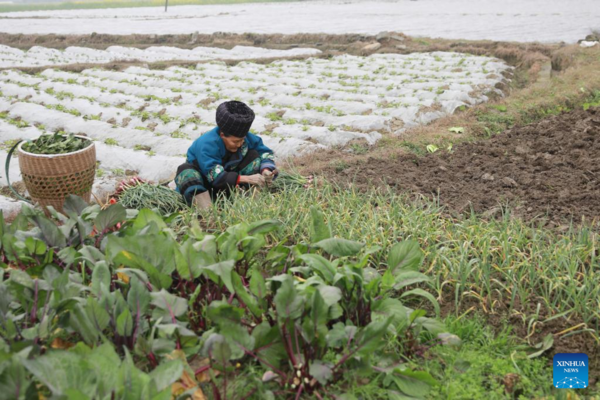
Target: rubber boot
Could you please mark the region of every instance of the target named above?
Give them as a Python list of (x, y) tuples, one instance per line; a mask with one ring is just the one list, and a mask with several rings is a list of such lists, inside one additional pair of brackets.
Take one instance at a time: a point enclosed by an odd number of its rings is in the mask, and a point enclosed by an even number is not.
[(193, 204), (197, 209), (201, 210), (205, 210), (211, 207), (212, 203), (212, 201), (209, 193), (207, 191), (202, 193), (195, 196), (193, 200)]

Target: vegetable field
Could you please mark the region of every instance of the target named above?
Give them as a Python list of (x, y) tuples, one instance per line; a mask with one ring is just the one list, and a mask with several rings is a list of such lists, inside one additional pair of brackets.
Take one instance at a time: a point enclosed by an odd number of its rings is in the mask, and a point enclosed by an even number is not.
[[(0, 170), (0, 399), (103, 400), (275, 400), (599, 399), (600, 391), (600, 214), (600, 46), (435, 41), (386, 32), (370, 37), (357, 33), (337, 38), (325, 35), (206, 35), (112, 37), (99, 33), (81, 37), (1, 35), (0, 54), (0, 166), (20, 140), (24, 149), (46, 159), (75, 151), (97, 153), (92, 202), (68, 195), (62, 214), (52, 209), (46, 214), (22, 201), (7, 187), (8, 179), (23, 196), (28, 195), (18, 167), (25, 153), (12, 155), (9, 177)], [(227, 196), (215, 196), (208, 207), (188, 207), (173, 186), (175, 174), (193, 141), (214, 127), (216, 107), (226, 100), (242, 100), (256, 112), (251, 129), (274, 151), (279, 174), (262, 188), (242, 185)], [(157, 30), (178, 31), (201, 17), (209, 31), (211, 19), (248, 19), (258, 10), (322, 8), (324, 17), (343, 4), (321, 2), (249, 5), (247, 10), (206, 8), (206, 15), (120, 10), (101, 10), (92, 17), (81, 10), (66, 11), (57, 19), (69, 30), (87, 14), (99, 29), (133, 29), (151, 23)], [(558, 353), (586, 353), (590, 372), (584, 389), (557, 389), (553, 384), (552, 357)], [(366, 32), (375, 19), (385, 24), (396, 4), (351, 2), (343, 5), (349, 13), (361, 9)], [(480, 37), (478, 25), (460, 24), (450, 15), (468, 3), (456, 0), (437, 9), (447, 28)], [(55, 15), (0, 16), (11, 30), (31, 20), (32, 29), (54, 29)], [(84, 169), (68, 178), (89, 177), (87, 191), (95, 168), (92, 156)], [(342, 18), (322, 31), (348, 30), (349, 20)], [(298, 28), (281, 14), (266, 31), (290, 22), (289, 31)], [(401, 2), (410, 13), (433, 2)], [(568, 11), (548, 1), (544, 13)], [(466, 17), (476, 12), (486, 0), (469, 6)], [(512, 25), (539, 17), (509, 18)], [(489, 34), (511, 37), (513, 30), (495, 31)], [(236, 42), (261, 44), (269, 48), (238, 46)], [(493, 23), (509, 21), (498, 10)], [(596, 14), (589, 12), (580, 21), (594, 20)], [(50, 175), (47, 186), (64, 178)], [(380, 5), (365, 15), (366, 4)], [(539, 37), (554, 37), (558, 28)]]
[[(245, 101), (254, 109), (257, 116), (252, 128), (279, 157), (283, 158), (333, 146), (341, 146), (357, 140), (372, 145), (384, 135), (399, 134), (408, 128), (428, 123), (456, 110), (485, 101), (490, 93), (501, 94), (494, 86), (506, 79), (502, 74), (511, 70), (507, 65), (492, 58), (449, 53), (407, 55), (377, 55), (369, 57), (340, 56), (330, 59), (310, 59), (306, 61), (281, 61), (263, 65), (245, 62), (232, 67), (218, 62), (199, 64), (194, 68), (172, 67), (162, 71), (131, 67), (123, 71), (91, 69), (78, 73), (49, 69), (33, 76), (14, 70), (0, 71), (0, 126), (4, 150), (0, 150), (0, 160), (4, 158), (9, 144), (14, 140), (35, 138), (43, 133), (61, 132), (85, 135), (96, 140), (100, 174), (105, 180), (116, 174), (115, 180), (126, 171), (135, 171), (142, 178), (159, 182), (170, 181), (193, 140), (214, 127), (214, 110), (225, 98)], [(14, 159), (12, 182), (19, 181), (18, 170)]]

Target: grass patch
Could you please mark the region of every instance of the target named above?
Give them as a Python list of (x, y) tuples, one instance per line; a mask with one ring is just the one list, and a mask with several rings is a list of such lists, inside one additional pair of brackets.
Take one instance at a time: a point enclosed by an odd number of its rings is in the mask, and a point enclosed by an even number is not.
[[(556, 398), (560, 391), (552, 387), (552, 369), (544, 359), (528, 359), (526, 353), (519, 350), (520, 345), (507, 329), (496, 335), (485, 322), (479, 318), (463, 319), (451, 317), (446, 320), (449, 331), (463, 339), (463, 346), (459, 348), (445, 347), (436, 347), (431, 350), (425, 368), (442, 383), (431, 391), (430, 398), (472, 399), (541, 398)], [(572, 390), (571, 395), (576, 393)]]

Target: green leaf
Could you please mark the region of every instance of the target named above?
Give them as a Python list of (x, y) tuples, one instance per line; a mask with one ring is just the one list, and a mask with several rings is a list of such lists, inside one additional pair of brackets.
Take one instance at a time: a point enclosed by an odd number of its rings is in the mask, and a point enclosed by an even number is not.
[(390, 269), (387, 269), (384, 273), (381, 279), (381, 286), (382, 290), (387, 291), (392, 288), (395, 282), (395, 279)]
[(118, 386), (116, 391), (118, 395), (114, 397), (124, 400), (135, 400), (144, 399), (148, 397), (147, 389), (148, 385), (152, 383), (152, 378), (135, 367), (130, 353), (125, 348), (125, 358), (121, 365), (119, 372)]
[(187, 310), (187, 301), (168, 292), (164, 288), (160, 292), (156, 293), (157, 292), (150, 293), (152, 299), (151, 303), (156, 307), (154, 311), (156, 318), (162, 317), (164, 322), (175, 323), (174, 319), (184, 314)]
[(553, 335), (551, 334), (547, 334), (541, 342), (533, 346), (534, 349), (538, 350), (526, 356), (530, 359), (538, 357), (548, 350), (553, 346), (554, 340)]
[(415, 271), (409, 270), (410, 271), (397, 272), (395, 279), (394, 289), (399, 290), (407, 286), (423, 282), (429, 282), (430, 278), (423, 274)]
[(456, 335), (450, 333), (444, 332), (445, 333), (440, 333), (436, 336), (441, 342), (442, 345), (453, 347), (460, 347), (462, 343), (461, 339)]
[(61, 248), (66, 246), (66, 238), (61, 232), (54, 222), (44, 217), (38, 215), (32, 217), (33, 221), (37, 226), (40, 230), (42, 240), (51, 247), (57, 247)]
[(10, 272), (10, 281), (30, 289), (34, 289), (35, 283), (33, 279), (25, 272), (20, 270), (15, 269), (11, 269)]
[(448, 129), (451, 132), (455, 133), (460, 134), (464, 133), (464, 128), (462, 127), (452, 127)]
[(312, 205), (310, 208), (311, 217), (310, 234), (311, 243), (317, 243), (323, 240), (328, 239), (332, 237), (331, 229), (329, 225), (325, 223), (324, 215), (319, 209)]
[(419, 318), (423, 317), (427, 314), (425, 310), (418, 309), (411, 312), (409, 317), (409, 321), (412, 323), (418, 319)]
[[(239, 321), (235, 321), (235, 315), (231, 319), (226, 316), (227, 314), (234, 315), (236, 309), (224, 302), (219, 303), (223, 303), (219, 308), (219, 312), (221, 315), (218, 322), (219, 328), (219, 333), (225, 337), (230, 347), (231, 353), (229, 357), (230, 360), (240, 359), (246, 355), (245, 350), (251, 350), (254, 348), (255, 338), (248, 333), (248, 329), (240, 324)], [(239, 319), (244, 314), (243, 309), (237, 309), (239, 312)], [(227, 306), (230, 308), (228, 312)]]
[(282, 225), (280, 221), (276, 220), (264, 220), (258, 221), (253, 223), (249, 225), (248, 230), (248, 235), (265, 234), (269, 233), (278, 229)]
[(151, 236), (141, 237), (121, 238), (114, 235), (109, 235), (106, 250), (107, 258), (117, 265), (121, 264), (128, 267), (140, 269), (146, 272), (152, 285), (162, 289), (171, 285), (172, 280), (170, 276), (171, 272), (176, 268), (174, 257), (174, 248), (173, 244), (166, 240)]
[(13, 360), (1, 362), (0, 371), (0, 396), (4, 399), (26, 399), (25, 395), (28, 391), (29, 385), (32, 384), (30, 377), (21, 363), (13, 358)]
[(240, 276), (233, 270), (231, 273), (232, 282), (235, 292), (241, 302), (245, 304), (255, 317), (261, 318), (263, 314), (263, 310), (258, 306), (258, 303), (254, 297), (250, 294), (244, 286)]
[(250, 290), (256, 297), (260, 299), (264, 299), (267, 294), (267, 290), (264, 278), (259, 270), (253, 269), (251, 272), (251, 274), (249, 286)]
[(373, 302), (372, 309), (372, 319), (382, 321), (391, 318), (391, 324), (397, 329), (407, 326), (409, 324), (408, 317), (408, 310), (398, 299), (392, 298), (385, 298)]
[(43, 241), (36, 239), (33, 237), (27, 237), (26, 241), (25, 239), (25, 244), (30, 255), (43, 255), (45, 254), (47, 250), (47, 246)]
[(334, 286), (320, 285), (318, 290), (326, 305), (330, 307), (337, 303), (341, 300), (342, 296), (342, 292), (340, 288)]
[(292, 278), (288, 275), (284, 275), (281, 285), (275, 294), (274, 301), (276, 307), (278, 318), (282, 319), (287, 318), (295, 319), (299, 318), (302, 314), (304, 306), (303, 298), (299, 296), (292, 282)]
[(65, 351), (55, 351), (32, 360), (23, 360), (22, 363), (36, 378), (49, 388), (52, 393), (57, 396), (63, 395), (69, 389), (76, 389), (90, 398), (94, 397), (96, 393), (96, 377), (88, 369), (84, 367), (81, 357), (75, 354)]
[(87, 302), (86, 309), (86, 313), (89, 320), (98, 333), (101, 333), (108, 325), (110, 321), (110, 317), (107, 311), (92, 297), (88, 297)]
[(413, 371), (409, 369), (401, 370), (399, 367), (394, 370), (393, 380), (401, 391), (405, 394), (414, 398), (423, 399), (427, 396), (432, 386), (438, 385), (438, 383), (428, 372), (422, 371)]
[[(83, 339), (87, 344), (94, 345), (97, 341), (100, 334), (96, 326), (94, 326), (88, 315), (87, 311), (87, 307), (82, 306), (84, 305), (78, 303), (71, 311), (69, 321), (71, 326), (75, 331), (81, 335)], [(87, 299), (95, 300), (91, 297)]]
[(270, 365), (262, 364), (266, 367), (272, 368), (273, 367), (278, 368), (281, 362), (288, 358), (283, 345), (281, 333), (278, 326), (271, 327), (267, 321), (265, 321), (253, 328), (252, 336), (255, 340), (255, 353), (260, 358)]
[(238, 246), (241, 250), (243, 254), (243, 258), (247, 260), (252, 260), (257, 253), (266, 245), (266, 241), (263, 235), (257, 236), (248, 236), (244, 238), (238, 242)]
[(184, 367), (180, 359), (175, 359), (175, 360), (164, 362), (162, 363), (152, 371), (150, 373), (158, 391), (161, 391), (165, 389), (170, 387), (173, 383), (180, 379), (183, 373)]
[(192, 280), (199, 277), (202, 272), (200, 268), (203, 264), (201, 256), (202, 253), (196, 250), (193, 239), (187, 239), (180, 248), (181, 252), (181, 260), (176, 265), (177, 271), (182, 278), (188, 280)]
[(244, 309), (239, 307), (234, 306), (225, 301), (217, 300), (211, 302), (208, 306), (207, 311), (207, 315), (210, 320), (215, 323), (220, 325), (224, 323), (239, 323), (244, 315)]
[(133, 314), (143, 316), (146, 311), (151, 300), (150, 294), (147, 288), (141, 280), (138, 277), (134, 276), (130, 278), (130, 288), (127, 295), (127, 302)]
[(420, 317), (415, 320), (416, 323), (420, 325), (424, 328), (429, 332), (435, 335), (443, 332), (447, 331), (446, 325), (441, 321), (435, 318)]
[(330, 284), (334, 282), (333, 281), (336, 271), (331, 262), (326, 259), (320, 255), (316, 254), (304, 254), (297, 257), (302, 261), (323, 278), (325, 282)]
[(129, 308), (125, 308), (122, 312), (117, 319), (116, 324), (116, 329), (118, 334), (123, 337), (127, 337), (130, 336), (133, 330), (133, 319)]
[(90, 354), (85, 355), (84, 359), (91, 372), (95, 375), (98, 386), (97, 398), (104, 398), (110, 395), (113, 390), (117, 385), (118, 373), (118, 367), (121, 363), (121, 360), (110, 343), (105, 343), (91, 351)]
[(100, 211), (95, 220), (95, 225), (97, 230), (101, 232), (114, 226), (118, 223), (126, 220), (127, 216), (125, 208), (119, 203), (117, 203), (110, 206), (104, 210)]
[(317, 360), (312, 362), (309, 368), (309, 374), (315, 378), (321, 385), (326, 385), (328, 381), (332, 378), (333, 372), (331, 366), (327, 365), (321, 361)]
[(225, 337), (219, 334), (211, 334), (205, 343), (202, 352), (207, 355), (213, 360), (221, 366), (222, 368), (226, 366), (232, 354), (231, 349), (226, 340)]
[(430, 144), (426, 146), (426, 150), (430, 153), (434, 153), (440, 149), (435, 145), (434, 144)]
[(342, 322), (337, 322), (333, 327), (327, 334), (327, 344), (331, 347), (335, 348), (339, 348), (345, 346), (347, 342), (355, 338), (358, 330), (357, 327), (351, 325), (346, 327)]
[(368, 356), (380, 350), (385, 343), (382, 339), (387, 330), (387, 329), (391, 322), (391, 318), (385, 321), (374, 321), (372, 322), (360, 331), (357, 338), (358, 342), (357, 354), (364, 356)]
[(143, 209), (139, 211), (139, 212), (133, 223), (134, 230), (139, 231), (152, 223), (155, 223), (159, 230), (162, 230), (168, 227), (167, 226), (162, 217), (157, 214), (153, 211), (149, 209)]
[(102, 287), (106, 288), (106, 289), (110, 288), (111, 276), (110, 270), (105, 261), (101, 261), (96, 263), (92, 272), (92, 290), (95, 295), (99, 296)]
[(436, 313), (436, 317), (438, 317), (439, 319), (440, 313), (440, 308), (439, 304), (435, 298), (429, 293), (422, 289), (418, 288), (403, 293), (400, 298), (404, 298), (410, 296), (418, 296), (422, 297), (426, 299), (432, 304), (434, 308)]
[(418, 243), (413, 240), (408, 240), (396, 244), (391, 248), (388, 257), (388, 267), (395, 275), (401, 271), (399, 270), (411, 270), (418, 271), (424, 256)]
[(234, 292), (233, 285), (231, 279), (231, 273), (235, 264), (233, 260), (224, 261), (202, 268), (212, 280), (218, 284), (219, 280), (223, 283), (230, 292)]
[(72, 217), (76, 217), (81, 215), (84, 209), (88, 207), (88, 205), (81, 197), (71, 194), (66, 197), (63, 207), (63, 211), (68, 215)]
[(362, 248), (364, 247), (364, 243), (357, 242), (339, 238), (330, 238), (319, 241), (313, 245), (320, 248), (330, 255), (337, 257), (353, 256), (359, 253)]
[(310, 314), (310, 318), (304, 318), (303, 327), (306, 333), (308, 343), (316, 341), (324, 344), (326, 342), (328, 330), (326, 325), (328, 321), (328, 311), (329, 307), (325, 302), (319, 291), (315, 291), (312, 298)]

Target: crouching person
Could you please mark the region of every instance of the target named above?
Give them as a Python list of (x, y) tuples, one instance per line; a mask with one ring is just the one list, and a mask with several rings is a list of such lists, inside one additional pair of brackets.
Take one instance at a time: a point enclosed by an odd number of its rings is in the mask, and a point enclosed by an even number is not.
[(249, 132), (255, 117), (254, 113), (246, 104), (236, 101), (229, 101), (219, 105), (216, 112), (217, 127), (196, 139), (188, 150), (186, 163), (178, 168), (175, 180), (177, 191), (181, 194), (188, 205), (193, 205), (202, 209), (208, 208), (215, 197), (221, 193), (228, 195), (231, 190), (239, 186), (247, 188), (251, 186), (261, 187), (276, 177), (278, 173), (274, 161), (273, 151), (264, 145), (260, 137)]

